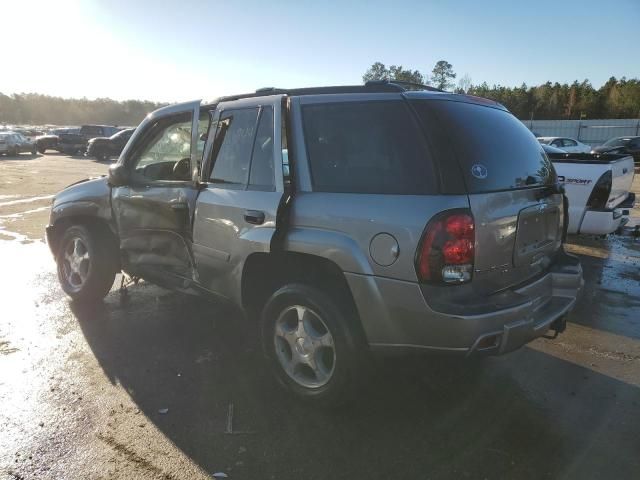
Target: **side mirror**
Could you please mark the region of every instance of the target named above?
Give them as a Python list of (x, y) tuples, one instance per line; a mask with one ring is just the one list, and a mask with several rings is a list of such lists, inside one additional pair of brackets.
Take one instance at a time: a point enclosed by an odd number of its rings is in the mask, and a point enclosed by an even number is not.
[(129, 173), (124, 164), (117, 163), (110, 166), (108, 172), (108, 183), (112, 186), (116, 187), (121, 186), (125, 186), (129, 183), (130, 179)]

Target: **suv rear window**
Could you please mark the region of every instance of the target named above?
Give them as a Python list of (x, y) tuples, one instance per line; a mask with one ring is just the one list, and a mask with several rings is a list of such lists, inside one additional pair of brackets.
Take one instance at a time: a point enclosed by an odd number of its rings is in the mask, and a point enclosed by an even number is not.
[(389, 194), (425, 194), (434, 193), (434, 175), (424, 136), (406, 103), (401, 100), (393, 101), (346, 102), (306, 105), (302, 107), (304, 134), (311, 171), (314, 191)]
[(433, 154), (447, 159), (451, 149), (460, 165), (468, 192), (475, 193), (525, 188), (555, 183), (555, 172), (538, 141), (525, 126), (510, 113), (496, 108), (455, 101), (437, 100), (411, 100), (430, 137), (447, 138), (446, 142), (439, 141)]

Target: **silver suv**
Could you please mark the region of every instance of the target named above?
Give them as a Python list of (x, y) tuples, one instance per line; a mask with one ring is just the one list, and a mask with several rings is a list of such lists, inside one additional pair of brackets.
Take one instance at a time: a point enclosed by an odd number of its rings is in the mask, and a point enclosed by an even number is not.
[(372, 352), (442, 352), (464, 356), (507, 353), (550, 331), (561, 332), (583, 282), (580, 263), (562, 250), (566, 210), (553, 167), (534, 136), (502, 106), (487, 99), (428, 90), (412, 92), (397, 84), (380, 82), (359, 86), (287, 90), (265, 89), (252, 94), (221, 98), (213, 104), (187, 103), (156, 110), (141, 123), (106, 178), (82, 182), (59, 192), (54, 201), (46, 237), (58, 264), (58, 277), (65, 292), (75, 300), (97, 300), (109, 291), (119, 270), (168, 288), (230, 302), (259, 323), (264, 351), (278, 380), (293, 393), (312, 402), (330, 404), (346, 400), (355, 389)]

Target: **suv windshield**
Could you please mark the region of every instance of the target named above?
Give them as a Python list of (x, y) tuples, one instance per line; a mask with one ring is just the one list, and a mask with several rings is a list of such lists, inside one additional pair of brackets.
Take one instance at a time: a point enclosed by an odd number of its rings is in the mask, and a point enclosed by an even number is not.
[(556, 179), (553, 167), (539, 143), (529, 130), (509, 112), (496, 108), (463, 102), (443, 100), (410, 100), (425, 126), (433, 148), (433, 155), (438, 158), (440, 165), (447, 163), (452, 156), (456, 158), (469, 193), (476, 193), (525, 188), (553, 184)]

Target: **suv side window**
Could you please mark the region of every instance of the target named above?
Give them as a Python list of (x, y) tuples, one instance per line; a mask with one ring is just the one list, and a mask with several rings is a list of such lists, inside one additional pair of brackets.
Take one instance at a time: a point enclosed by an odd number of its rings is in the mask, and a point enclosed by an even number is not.
[(180, 181), (191, 180), (190, 160), (192, 117), (191, 113), (186, 113), (162, 119), (152, 126), (147, 134), (141, 149), (134, 157), (133, 166), (135, 173), (151, 180), (167, 180)]
[(258, 115), (258, 108), (245, 108), (233, 110), (225, 110), (221, 112), (217, 127), (212, 154), (213, 167), (210, 179), (211, 183), (222, 184), (230, 187), (237, 186), (243, 187), (247, 184)]
[(275, 191), (275, 186), (273, 147), (274, 138), (273, 137), (274, 131), (273, 108), (269, 106), (261, 108), (253, 149), (249, 179), (249, 189), (254, 190)]
[(314, 191), (328, 192), (392, 194), (427, 194), (435, 192), (435, 178), (432, 161), (423, 134), (405, 102), (391, 101), (346, 102), (306, 105), (302, 107), (304, 136), (311, 170)]

